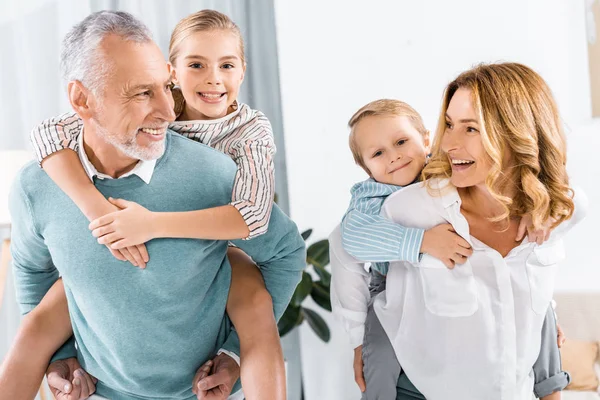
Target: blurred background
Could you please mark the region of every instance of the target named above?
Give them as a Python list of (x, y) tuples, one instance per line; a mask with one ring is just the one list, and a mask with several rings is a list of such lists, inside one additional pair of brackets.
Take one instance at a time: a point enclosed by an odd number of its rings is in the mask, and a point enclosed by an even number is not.
[[(435, 130), (443, 89), (459, 73), (480, 62), (511, 61), (527, 64), (541, 74), (552, 88), (566, 128), (569, 151), (568, 167), (573, 184), (585, 191), (591, 204), (587, 218), (567, 237), (567, 258), (561, 267), (556, 284), (557, 293), (570, 299), (600, 292), (600, 265), (595, 234), (600, 223), (600, 193), (597, 162), (600, 141), (600, 0), (432, 0), (425, 2), (382, 0), (351, 0), (340, 2), (329, 0), (191, 0), (184, 1), (136, 0), (120, 1), (30, 0), (26, 2), (3, 0), (0, 4), (0, 157), (0, 175), (8, 180), (9, 172), (20, 160), (14, 151), (30, 151), (28, 133), (39, 121), (69, 110), (58, 62), (60, 43), (66, 32), (89, 13), (103, 9), (123, 10), (133, 13), (149, 26), (166, 57), (170, 34), (177, 21), (195, 11), (209, 7), (228, 14), (240, 27), (246, 43), (248, 68), (240, 100), (265, 113), (273, 125), (277, 145), (276, 174), (279, 203), (303, 231), (313, 229), (309, 244), (326, 238), (340, 220), (348, 204), (352, 184), (367, 177), (353, 162), (347, 143), (349, 116), (367, 102), (380, 98), (395, 98), (410, 103), (423, 117), (428, 129)], [(329, 329), (329, 342), (324, 342), (306, 322), (283, 337), (288, 365), (289, 399), (340, 400), (360, 398), (352, 373), (352, 349), (339, 323), (308, 296), (301, 305), (317, 311)], [(19, 322), (9, 268), (5, 277), (0, 269), (0, 360), (7, 352)], [(0, 216), (5, 216), (6, 199), (8, 183), (0, 184)], [(0, 220), (0, 240), (10, 238), (9, 220)]]

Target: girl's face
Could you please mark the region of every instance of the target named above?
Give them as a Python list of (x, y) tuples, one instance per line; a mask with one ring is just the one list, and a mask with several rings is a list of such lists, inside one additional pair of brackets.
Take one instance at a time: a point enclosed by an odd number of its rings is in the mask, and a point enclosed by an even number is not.
[(186, 102), (184, 113), (186, 119), (195, 120), (217, 119), (223, 117), (233, 110), (229, 109), (237, 98), (239, 90), (244, 78), (245, 66), (241, 58), (239, 37), (235, 33), (225, 30), (195, 32), (180, 43), (179, 54), (172, 69), (173, 81), (180, 86)]
[(359, 121), (354, 128), (355, 139), (365, 165), (370, 172), (372, 178), (379, 182), (401, 186), (409, 185), (418, 177), (425, 164), (427, 155), (429, 151), (429, 138), (428, 134), (424, 136), (416, 129), (411, 121), (406, 116), (368, 116)]
[(446, 111), (446, 128), (443, 134), (441, 145), (441, 149), (447, 155), (452, 166), (451, 182), (455, 187), (462, 188), (474, 186), (485, 185), (485, 181), (491, 169), (491, 162), (484, 148), (480, 133), (481, 125), (472, 103), (470, 89), (460, 88), (454, 94)]

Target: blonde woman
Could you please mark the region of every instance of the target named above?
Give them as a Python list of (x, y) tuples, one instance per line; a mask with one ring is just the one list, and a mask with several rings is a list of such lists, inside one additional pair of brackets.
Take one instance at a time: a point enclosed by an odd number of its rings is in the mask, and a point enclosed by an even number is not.
[[(391, 262), (387, 278), (387, 290), (375, 298), (373, 308), (390, 341), (402, 370), (397, 389), (397, 399), (511, 399), (530, 399), (534, 386), (533, 366), (539, 356), (542, 328), (551, 301), (557, 264), (564, 256), (562, 237), (585, 215), (582, 194), (573, 197), (566, 172), (566, 145), (557, 108), (547, 85), (538, 74), (521, 64), (507, 63), (478, 66), (462, 74), (447, 86), (430, 162), (423, 171), (424, 181), (391, 194), (384, 204), (382, 214), (397, 224), (428, 230), (441, 223), (451, 223), (457, 234), (468, 240), (474, 252), (463, 264), (451, 269), (429, 254), (424, 254), (419, 263)], [(541, 229), (545, 221), (551, 221), (554, 228), (545, 242), (516, 241), (520, 218), (530, 218), (532, 229)], [(336, 254), (343, 254), (341, 239), (333, 232), (330, 242)], [(346, 258), (331, 261), (339, 264), (352, 263)], [(366, 283), (356, 281), (357, 292)], [(350, 270), (353, 266), (341, 265), (339, 270)], [(559, 391), (546, 398), (561, 398)]]

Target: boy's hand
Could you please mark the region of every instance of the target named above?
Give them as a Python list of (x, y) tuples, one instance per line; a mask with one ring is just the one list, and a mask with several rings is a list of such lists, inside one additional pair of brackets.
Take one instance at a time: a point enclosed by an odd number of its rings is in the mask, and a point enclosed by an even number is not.
[[(109, 201), (121, 210), (108, 214), (96, 219), (90, 223), (89, 228), (94, 236), (98, 238), (98, 243), (107, 245), (114, 250), (122, 250), (141, 245), (149, 240), (154, 239), (153, 220), (153, 213), (136, 203), (120, 199), (115, 199), (109, 198)], [(141, 257), (147, 262), (147, 252), (144, 245), (144, 252)]]
[(240, 375), (240, 369), (236, 361), (227, 354), (223, 353), (217, 356), (212, 360), (207, 361), (204, 365), (199, 368), (193, 380), (192, 389), (193, 393), (196, 394), (198, 400), (226, 400), (229, 396), (235, 383)]
[(453, 269), (456, 264), (463, 264), (471, 256), (473, 251), (469, 243), (455, 232), (451, 224), (440, 224), (426, 231), (424, 235), (420, 251), (422, 253), (426, 253), (442, 261), (449, 269)]
[(98, 380), (82, 369), (76, 358), (68, 358), (70, 359), (59, 360), (50, 364), (46, 372), (48, 384), (54, 396), (57, 400), (82, 400), (86, 399), (96, 391), (95, 385)]
[(354, 361), (353, 365), (355, 381), (359, 387), (360, 391), (364, 393), (366, 389), (366, 383), (364, 377), (363, 369), (362, 350), (363, 345), (361, 345), (354, 349)]
[(534, 242), (540, 245), (547, 241), (553, 229), (552, 226), (557, 221), (553, 218), (550, 218), (546, 221), (544, 223), (541, 229), (536, 230), (533, 228), (532, 219), (530, 215), (524, 215), (521, 219), (517, 233), (516, 241), (521, 241), (524, 237), (526, 231), (527, 233), (528, 239), (530, 242)]

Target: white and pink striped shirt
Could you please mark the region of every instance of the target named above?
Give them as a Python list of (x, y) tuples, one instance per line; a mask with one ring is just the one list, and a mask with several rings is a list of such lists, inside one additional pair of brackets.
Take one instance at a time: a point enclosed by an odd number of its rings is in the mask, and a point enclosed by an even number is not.
[[(241, 214), (249, 229), (249, 239), (267, 232), (274, 196), (274, 155), (276, 150), (270, 122), (262, 112), (251, 109), (247, 104), (239, 104), (236, 110), (222, 118), (214, 120), (176, 121), (169, 125), (170, 129), (184, 136), (212, 147), (230, 156), (236, 164), (238, 169), (236, 174), (231, 203)], [(31, 131), (31, 140), (39, 163), (51, 154), (64, 149), (78, 150), (78, 139), (83, 123), (76, 113), (71, 112), (44, 121)]]

